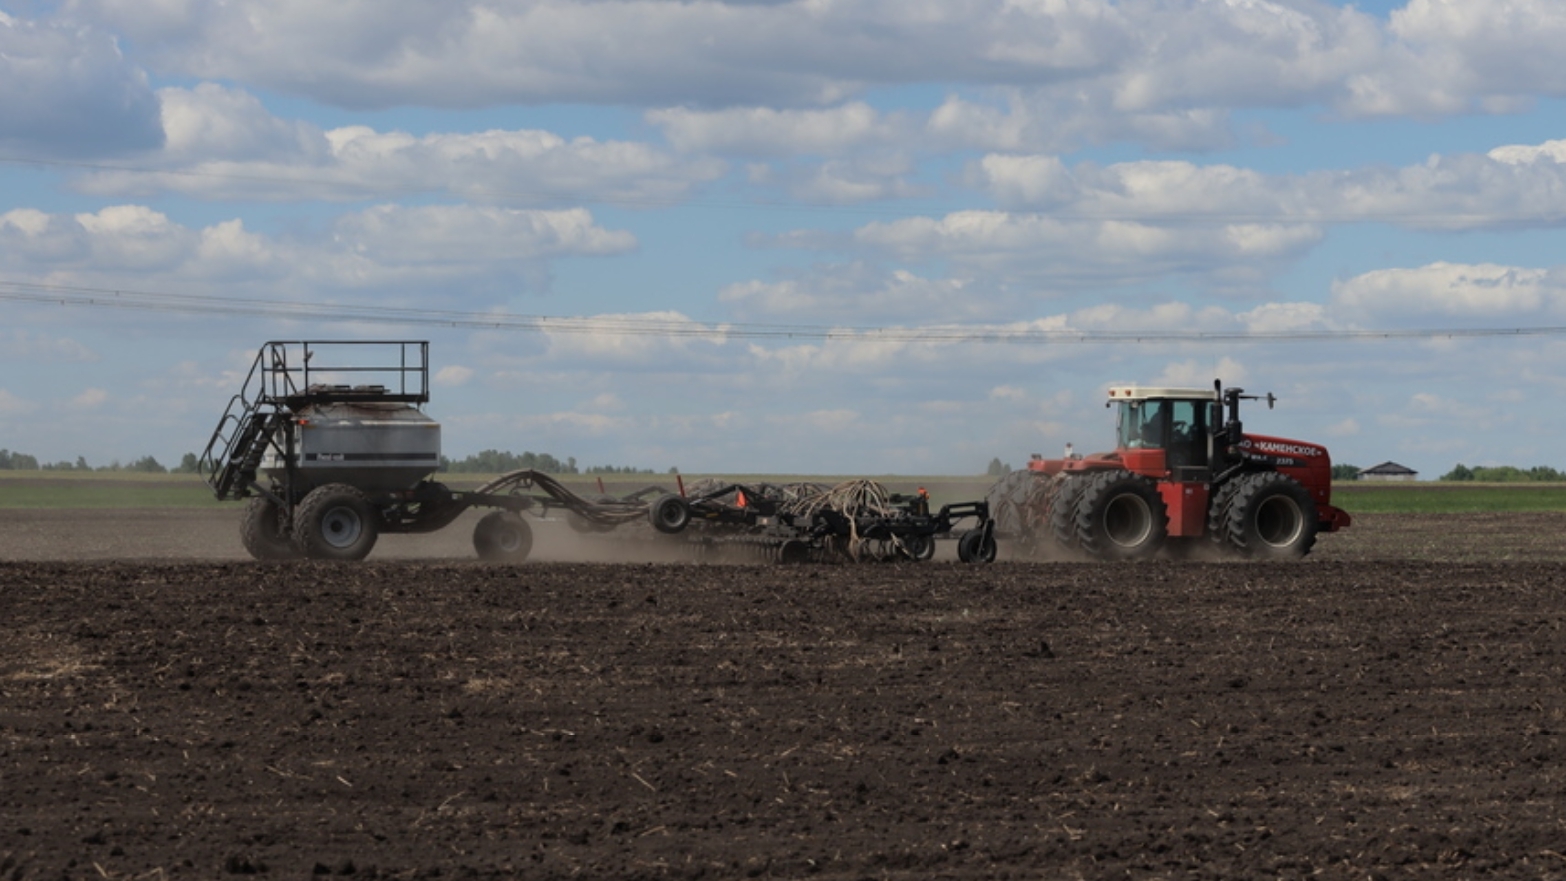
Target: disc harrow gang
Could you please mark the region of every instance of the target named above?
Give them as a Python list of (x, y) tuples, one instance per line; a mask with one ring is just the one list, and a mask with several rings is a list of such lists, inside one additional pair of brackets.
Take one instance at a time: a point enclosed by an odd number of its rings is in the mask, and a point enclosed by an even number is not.
[(874, 480), (852, 480), (832, 486), (816, 483), (739, 485), (702, 484), (683, 502), (691, 513), (687, 527), (691, 540), (709, 553), (724, 553), (730, 548), (745, 548), (763, 561), (786, 563), (842, 561), (857, 562), (896, 561), (919, 562), (935, 556), (936, 540), (951, 537), (957, 524), (972, 520), (971, 526), (958, 537), (958, 557), (966, 562), (990, 562), (995, 556), (994, 528), (985, 501), (948, 504), (932, 513), (928, 494), (922, 490), (912, 495), (892, 493)]
[[(508, 473), (482, 486), (471, 495), (478, 499), (544, 517), (557, 510), (566, 512), (572, 523), (589, 525), (594, 531), (609, 531), (646, 521), (654, 535), (666, 541), (683, 541), (698, 560), (747, 559), (770, 563), (924, 561), (934, 556), (937, 540), (956, 537), (958, 558), (966, 562), (991, 562), (996, 556), (994, 529), (985, 501), (946, 505), (931, 513), (928, 493), (896, 494), (872, 480), (853, 480), (834, 485), (807, 482), (740, 484), (707, 479), (679, 493), (654, 485), (620, 497), (584, 498), (543, 472), (526, 470)], [(971, 520), (970, 528), (953, 537), (956, 525)]]

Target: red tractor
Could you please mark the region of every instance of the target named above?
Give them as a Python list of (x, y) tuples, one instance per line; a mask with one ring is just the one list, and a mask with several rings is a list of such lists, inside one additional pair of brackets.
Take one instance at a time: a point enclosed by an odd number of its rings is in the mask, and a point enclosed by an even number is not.
[[(1320, 532), (1333, 532), (1351, 525), (1351, 516), (1331, 504), (1331, 463), (1327, 448), (1306, 442), (1244, 433), (1239, 416), (1239, 401), (1262, 399), (1215, 382), (1213, 390), (1111, 386), (1107, 406), (1119, 406), (1116, 450), (1084, 456), (1045, 459), (1035, 454), (1026, 470), (1013, 472), (990, 489), (989, 502), (999, 535), (1034, 551), (1050, 544), (1105, 560), (1145, 559), (1164, 549), (1179, 551), (1207, 547), (1257, 559), (1292, 559), (1308, 554)], [(1270, 409), (1276, 399), (1270, 394), (1264, 397)]]

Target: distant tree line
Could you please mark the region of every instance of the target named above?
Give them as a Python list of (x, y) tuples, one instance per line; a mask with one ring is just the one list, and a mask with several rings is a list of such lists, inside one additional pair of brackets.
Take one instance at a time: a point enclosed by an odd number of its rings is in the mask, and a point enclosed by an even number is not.
[(1523, 469), (1512, 466), (1478, 467), (1471, 468), (1460, 463), (1453, 469), (1438, 479), (1442, 481), (1465, 482), (1463, 481), (1506, 483), (1523, 482), (1566, 482), (1566, 474), (1548, 466), (1537, 466), (1527, 469)]
[[(627, 466), (600, 465), (581, 468), (573, 456), (563, 461), (551, 455), (526, 452), (519, 454), (490, 450), (456, 460), (441, 456), (439, 470), (443, 472), (497, 474), (517, 470), (530, 469), (552, 474), (575, 475), (652, 474), (654, 470)], [(84, 457), (78, 456), (75, 461), (42, 462), (35, 456), (0, 448), (0, 470), (169, 473), (197, 473), (199, 469), (196, 453), (185, 453), (177, 467), (165, 467), (152, 456), (145, 456), (127, 463), (116, 460), (107, 465), (92, 467)], [(677, 469), (671, 468), (668, 473), (676, 473)]]
[(94, 467), (89, 464), (85, 457), (78, 456), (75, 461), (41, 462), (34, 455), (0, 449), (0, 470), (32, 470), (55, 471), (167, 473), (195, 473), (197, 469), (197, 459), (194, 453), (186, 453), (179, 466), (172, 469), (164, 466), (150, 455), (125, 463), (115, 460), (108, 464)]
[(550, 454), (527, 452), (520, 454), (490, 449), (456, 460), (442, 455), (439, 471), (453, 473), (467, 473), (498, 474), (518, 470), (534, 470), (551, 474), (569, 475), (584, 474), (647, 474), (656, 473), (651, 469), (641, 469), (629, 466), (604, 465), (581, 468), (574, 457), (569, 457), (563, 461)]

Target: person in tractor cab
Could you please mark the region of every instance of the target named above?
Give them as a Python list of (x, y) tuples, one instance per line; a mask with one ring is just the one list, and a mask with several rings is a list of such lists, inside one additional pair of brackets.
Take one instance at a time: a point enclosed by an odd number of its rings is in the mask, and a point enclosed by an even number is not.
[(1141, 428), (1140, 435), (1143, 447), (1154, 449), (1162, 448), (1164, 442), (1163, 433), (1162, 406), (1144, 407), (1144, 421)]

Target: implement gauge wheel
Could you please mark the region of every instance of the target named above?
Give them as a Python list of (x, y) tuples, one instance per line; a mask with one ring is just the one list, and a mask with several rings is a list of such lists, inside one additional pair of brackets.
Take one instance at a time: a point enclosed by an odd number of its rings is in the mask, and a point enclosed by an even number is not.
[(976, 528), (964, 533), (959, 539), (957, 549), (959, 560), (966, 563), (990, 563), (996, 559), (998, 551), (997, 543), (993, 533), (982, 528)]
[(254, 496), (249, 499), (241, 519), (240, 532), (242, 544), (254, 559), (262, 561), (298, 560), (303, 554), (294, 543), (288, 530), (284, 528), (278, 505), (265, 496)]
[(534, 537), (529, 526), (520, 515), (507, 511), (493, 511), (481, 518), (475, 527), (473, 535), (473, 545), (480, 559), (490, 562), (505, 563), (521, 563), (530, 555)]
[(682, 497), (672, 494), (665, 494), (658, 497), (648, 508), (649, 521), (655, 530), (667, 534), (676, 534), (682, 532), (688, 524), (691, 516), (689, 505)]
[(379, 517), (362, 492), (346, 484), (329, 484), (310, 491), (297, 507), (293, 535), (295, 544), (311, 559), (343, 561), (356, 561), (364, 559), (375, 545), (379, 532)]

